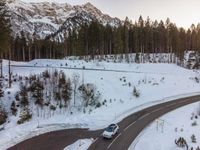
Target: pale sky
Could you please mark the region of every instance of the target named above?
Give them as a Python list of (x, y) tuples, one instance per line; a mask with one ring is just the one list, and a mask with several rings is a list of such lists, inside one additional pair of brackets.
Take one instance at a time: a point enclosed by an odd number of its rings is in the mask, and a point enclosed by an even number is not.
[(99, 9), (104, 13), (108, 14), (113, 17), (117, 17), (124, 20), (127, 15), (132, 21), (138, 20), (139, 16), (142, 15), (144, 19), (146, 19), (148, 15), (151, 19), (156, 20), (154, 19), (161, 20), (159, 19), (166, 20), (167, 16), (168, 17), (170, 18), (171, 22), (176, 22), (177, 26), (186, 28), (190, 27), (192, 23), (197, 24), (200, 20), (200, 0), (24, 0), (22, 1), (29, 2), (39, 2), (43, 1), (54, 2), (59, 2), (61, 3), (66, 2), (73, 5), (79, 4), (83, 4), (87, 2), (89, 2), (96, 6)]

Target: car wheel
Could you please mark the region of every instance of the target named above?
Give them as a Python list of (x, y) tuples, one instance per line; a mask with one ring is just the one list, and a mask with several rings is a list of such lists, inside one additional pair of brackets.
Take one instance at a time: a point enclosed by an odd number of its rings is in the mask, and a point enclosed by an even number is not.
[(117, 130), (116, 133), (117, 135), (119, 132), (119, 130)]

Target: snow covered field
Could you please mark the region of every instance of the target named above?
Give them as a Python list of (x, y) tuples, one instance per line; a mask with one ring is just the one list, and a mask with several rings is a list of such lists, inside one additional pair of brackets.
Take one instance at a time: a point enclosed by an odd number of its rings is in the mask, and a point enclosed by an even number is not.
[[(175, 140), (177, 140), (181, 137), (183, 137), (186, 141), (189, 147), (189, 150), (193, 147), (193, 150), (195, 150), (199, 146), (200, 148), (200, 132), (199, 134), (200, 128), (199, 124), (200, 122), (200, 118), (199, 114), (200, 108), (199, 102), (197, 103), (191, 104), (187, 106), (180, 108), (165, 115), (160, 118), (159, 119), (164, 121), (164, 125), (163, 127), (155, 121), (148, 127), (147, 128), (142, 135), (138, 138), (137, 143), (133, 143), (131, 147), (130, 146), (130, 150), (142, 150), (148, 147), (148, 150), (186, 150), (186, 146), (185, 148), (180, 148), (175, 144)], [(195, 135), (196, 139), (196, 143), (193, 143), (191, 138), (193, 134)]]
[(70, 145), (63, 150), (87, 150), (92, 143), (93, 140), (91, 139), (81, 139), (77, 141), (71, 145)]
[[(8, 122), (5, 125), (5, 130), (0, 131), (0, 137), (5, 137), (0, 140), (0, 149), (3, 150), (16, 143), (36, 135), (50, 131), (55, 130), (78, 127), (85, 128), (89, 128), (93, 130), (103, 128), (110, 124), (110, 123), (119, 121), (133, 112), (147, 106), (167, 100), (172, 100), (178, 96), (183, 97), (189, 93), (192, 95), (197, 94), (194, 92), (199, 92), (200, 86), (196, 79), (200, 77), (200, 75), (198, 71), (189, 70), (179, 67), (174, 64), (152, 64), (148, 63), (144, 64), (126, 63), (118, 63), (102, 61), (103, 62), (93, 61), (88, 62), (81, 60), (35, 60), (27, 63), (17, 62), (12, 62), (13, 65), (17, 65), (36, 66), (31, 68), (12, 67), (13, 75), (28, 76), (31, 74), (38, 74), (46, 70), (53, 71), (57, 68), (59, 70), (63, 70), (67, 77), (72, 78), (73, 74), (78, 74), (80, 77), (80, 83), (94, 83), (101, 94), (100, 101), (102, 105), (98, 108), (88, 108), (84, 113), (75, 109), (72, 109), (73, 113), (67, 112), (63, 113), (59, 113), (59, 111), (50, 117), (38, 117), (33, 111), (33, 116), (31, 120), (21, 125), (17, 125), (18, 116), (12, 116), (10, 113), (10, 106), (15, 94), (19, 89), (19, 84), (13, 83), (12, 89), (5, 88), (5, 96), (7, 99), (3, 102), (9, 114)], [(138, 98), (133, 95), (133, 90), (135, 86), (141, 95)], [(64, 67), (71, 68), (102, 69), (105, 71), (95, 70), (89, 70), (67, 69)], [(7, 69), (7, 61), (4, 61), (4, 72), (6, 77)], [(11, 94), (6, 94), (9, 90)]]

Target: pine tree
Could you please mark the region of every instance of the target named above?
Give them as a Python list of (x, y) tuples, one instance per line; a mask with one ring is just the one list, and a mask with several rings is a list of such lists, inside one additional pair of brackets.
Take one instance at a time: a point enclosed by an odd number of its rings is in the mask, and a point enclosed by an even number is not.
[(191, 139), (194, 144), (195, 142), (196, 144), (196, 138), (194, 134), (191, 136)]
[(3, 106), (0, 105), (0, 125), (6, 122), (7, 117), (7, 113), (3, 107)]
[(3, 84), (1, 79), (0, 82), (0, 100), (4, 95), (3, 85), (1, 84)]
[(135, 58), (135, 62), (138, 63), (140, 62), (140, 57), (138, 52), (136, 52)]
[(92, 84), (84, 84), (86, 85), (81, 85), (78, 89), (80, 92), (81, 96), (83, 100), (84, 107), (93, 106), (94, 106), (100, 101), (98, 101), (100, 97), (100, 93), (96, 90), (96, 86)]
[(114, 28), (113, 35), (112, 40), (113, 38), (113, 50), (114, 52), (112, 53), (117, 54), (122, 54), (123, 52), (122, 53), (123, 47), (122, 32), (121, 31), (122, 27), (121, 26), (118, 28)]
[(21, 86), (20, 84), (20, 93), (19, 91), (20, 101), (21, 107), (26, 108), (24, 107), (28, 106), (29, 102), (28, 98), (28, 94), (27, 87), (26, 86), (22, 84)]
[(27, 107), (26, 107), (21, 111), (20, 116), (20, 118), (17, 122), (17, 124), (22, 124), (26, 121), (29, 121), (32, 117), (32, 115), (29, 108)]
[[(1, 0), (0, 3), (0, 51), (1, 57), (4, 52), (8, 53), (10, 52), (8, 52), (10, 48), (11, 38), (10, 19), (9, 21), (10, 17), (9, 16), (8, 9), (6, 7), (6, 2), (5, 0)], [(2, 62), (2, 58), (0, 58), (1, 75), (2, 78), (3, 75)]]
[(71, 82), (69, 78), (66, 83), (64, 85), (62, 89), (62, 97), (64, 101), (65, 105), (65, 108), (67, 106), (67, 102), (69, 102), (71, 98), (72, 92)]
[(140, 96), (140, 94), (139, 89), (138, 91), (136, 87), (134, 87), (133, 92), (133, 94), (136, 98)]
[(126, 61), (129, 62), (128, 56), (129, 50), (129, 31), (130, 23), (128, 17), (126, 17), (123, 28), (123, 40), (122, 38), (123, 42), (123, 54), (126, 54)]
[(40, 105), (38, 106), (43, 107), (44, 103), (43, 93), (44, 87), (43, 83), (41, 82), (39, 78), (37, 78), (37, 80), (32, 84), (32, 88), (33, 90), (32, 95), (35, 100), (35, 104)]
[(14, 100), (11, 105), (11, 109), (12, 115), (16, 116), (17, 112), (16, 104)]
[(76, 95), (79, 82), (80, 77), (79, 74), (73, 74), (72, 80), (73, 86), (74, 100), (74, 107), (76, 104)]

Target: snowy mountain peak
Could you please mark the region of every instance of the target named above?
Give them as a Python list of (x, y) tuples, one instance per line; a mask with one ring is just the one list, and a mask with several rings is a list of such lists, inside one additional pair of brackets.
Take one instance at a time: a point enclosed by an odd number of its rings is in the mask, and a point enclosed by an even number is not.
[(102, 12), (89, 2), (83, 5), (77, 5), (73, 6), (67, 3), (54, 3), (46, 2), (32, 3), (34, 2), (28, 3), (24, 2), (20, 0), (7, 0), (7, 6), (11, 13), (11, 19), (12, 29), (15, 35), (20, 33), (22, 30), (30, 36), (30, 37), (34, 35), (38, 38), (44, 38), (48, 36), (54, 35), (55, 38), (59, 39), (65, 34), (66, 30), (78, 27), (82, 23), (88, 23), (92, 21), (92, 20), (96, 20), (103, 24), (109, 24), (113, 26), (117, 26), (122, 22), (117, 18), (113, 18), (108, 15), (102, 13)]
[(92, 7), (96, 8), (94, 5), (89, 2), (85, 3), (83, 6), (87, 7), (91, 7), (92, 9)]

